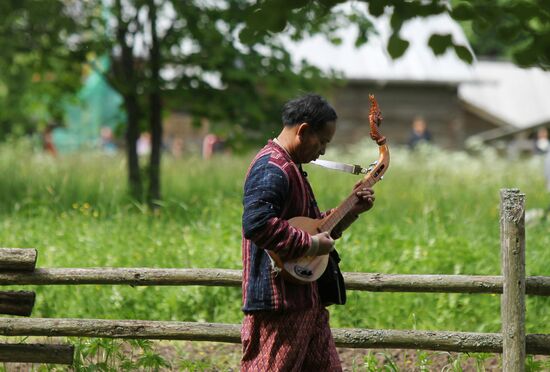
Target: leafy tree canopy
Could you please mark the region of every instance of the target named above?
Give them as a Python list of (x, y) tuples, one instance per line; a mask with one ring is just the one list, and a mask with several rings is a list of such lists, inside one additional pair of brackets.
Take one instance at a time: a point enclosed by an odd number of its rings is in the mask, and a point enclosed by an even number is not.
[[(27, 130), (36, 129), (40, 120), (49, 121), (54, 113), (61, 111), (63, 93), (72, 93), (81, 82), (81, 70), (83, 62), (108, 82), (123, 98), (126, 115), (125, 132), (131, 195), (139, 201), (142, 195), (141, 175), (136, 146), (140, 131), (148, 130), (151, 134), (152, 148), (148, 166), (148, 201), (160, 200), (160, 152), (162, 137), (162, 113), (175, 110), (185, 111), (200, 120), (206, 118), (234, 144), (243, 144), (256, 135), (259, 141), (280, 128), (280, 105), (288, 98), (310, 90), (320, 91), (327, 83), (320, 70), (304, 62), (296, 65), (278, 37), (273, 35), (239, 37), (245, 27), (243, 16), (251, 6), (249, 0), (190, 1), (170, 0), (114, 0), (97, 2), (70, 0), (23, 0), (0, 3), (0, 38), (2, 61), (0, 79), (0, 94), (7, 98), (6, 109), (0, 116), (6, 133), (21, 125)], [(25, 105), (26, 101), (36, 104), (43, 102), (36, 111), (43, 111), (46, 118), (38, 120)], [(111, 66), (106, 70), (99, 62), (104, 55), (110, 56)]]
[[(250, 4), (248, 0), (214, 1), (138, 0), (119, 0), (96, 2), (52, 0), (1, 1), (0, 12), (4, 16), (0, 20), (0, 98), (0, 119), (4, 133), (20, 128), (19, 132), (26, 132), (60, 116), (62, 96), (73, 93), (81, 85), (83, 64), (101, 74), (112, 87), (123, 95), (129, 92), (135, 92), (139, 100), (141, 128), (145, 131), (149, 106), (147, 94), (158, 87), (162, 93), (164, 109), (183, 110), (198, 118), (208, 118), (229, 136), (239, 137), (246, 132), (257, 133), (272, 131), (279, 125), (279, 109), (283, 101), (304, 91), (322, 89), (327, 86), (319, 69), (305, 63), (294, 65), (280, 40), (272, 35), (253, 40), (238, 37), (244, 26), (243, 17)], [(153, 11), (158, 17), (157, 31), (160, 56), (160, 79), (153, 82), (153, 68), (150, 62), (151, 48), (151, 16)], [(109, 71), (103, 71), (97, 60), (107, 53), (113, 62)], [(130, 53), (134, 74), (130, 77), (122, 60), (125, 52)]]
[(75, 91), (80, 84), (82, 55), (75, 54), (64, 42), (77, 30), (77, 23), (62, 3), (56, 0), (23, 0), (0, 2), (0, 69), (0, 139), (10, 134), (22, 134), (43, 126), (59, 118), (62, 107), (62, 98)]
[[(363, 3), (367, 5), (370, 16), (378, 17), (386, 13), (391, 15), (391, 25), (393, 32), (387, 47), (389, 54), (394, 58), (399, 58), (408, 48), (409, 42), (399, 32), (404, 22), (415, 17), (424, 17), (446, 13), (456, 20), (466, 24), (469, 36), (474, 40), (475, 51), (481, 54), (490, 53), (494, 55), (495, 45), (499, 54), (506, 54), (519, 66), (538, 66), (546, 69), (550, 68), (550, 2), (546, 0), (502, 0), (490, 1), (484, 0), (454, 1), (450, 2), (441, 0), (423, 1), (380, 0), (357, 1), (351, 2), (356, 5)], [(247, 13), (247, 27), (243, 32), (243, 38), (280, 32), (284, 30), (300, 29), (304, 32), (324, 30), (337, 23), (342, 14), (337, 6), (349, 1), (345, 0), (259, 0), (250, 6)], [(427, 43), (437, 56), (451, 47), (461, 59), (471, 63), (474, 58), (466, 46), (454, 44), (450, 34), (433, 34)], [(371, 23), (357, 12), (347, 12), (347, 18), (359, 26), (360, 31), (356, 45), (366, 42), (370, 33), (374, 31)], [(506, 44), (506, 52), (501, 51)]]

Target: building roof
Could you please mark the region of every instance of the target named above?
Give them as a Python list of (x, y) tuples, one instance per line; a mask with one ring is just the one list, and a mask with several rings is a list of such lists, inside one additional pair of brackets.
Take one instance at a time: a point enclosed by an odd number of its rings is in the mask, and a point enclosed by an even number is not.
[(460, 84), (459, 89), (459, 97), (465, 104), (466, 108), (501, 126), (516, 129), (528, 129), (550, 122), (550, 72), (546, 72), (539, 68), (521, 68), (509, 62), (479, 61), (474, 66), (475, 82)]
[(387, 43), (391, 34), (391, 29), (388, 16), (383, 16), (371, 19), (378, 33), (370, 36), (368, 42), (359, 48), (355, 47), (355, 42), (357, 34), (357, 27), (351, 26), (343, 29), (337, 34), (343, 41), (341, 45), (334, 45), (321, 36), (317, 36), (295, 43), (288, 43), (288, 48), (295, 59), (299, 60), (303, 59), (325, 71), (333, 69), (342, 73), (345, 78), (357, 80), (372, 80), (384, 82), (399, 81), (408, 82), (448, 83), (455, 84), (472, 79), (472, 70), (471, 66), (459, 59), (453, 50), (448, 49), (442, 56), (435, 56), (428, 44), (429, 37), (435, 33), (444, 34), (451, 33), (454, 43), (469, 46), (467, 39), (461, 27), (447, 14), (422, 18), (418, 17), (404, 23), (400, 33), (400, 37), (410, 42), (409, 46), (403, 57), (393, 61), (386, 49)]
[(388, 82), (451, 84), (459, 86), (459, 96), (466, 109), (501, 128), (488, 136), (492, 137), (525, 129), (532, 128), (550, 123), (550, 73), (537, 68), (522, 69), (509, 62), (483, 61), (475, 60), (471, 66), (458, 58), (452, 49), (440, 56), (435, 56), (428, 44), (429, 37), (435, 33), (443, 34), (450, 33), (455, 43), (470, 47), (467, 39), (460, 25), (446, 13), (439, 15), (422, 18), (418, 17), (404, 23), (399, 35), (411, 43), (402, 58), (393, 61), (385, 48), (391, 34), (389, 14), (377, 18), (369, 17), (378, 33), (370, 36), (368, 42), (359, 48), (354, 46), (358, 30), (356, 26), (345, 27), (336, 34), (342, 38), (342, 45), (333, 45), (323, 36), (317, 36), (297, 42), (287, 42), (288, 49), (296, 60), (305, 60), (325, 71), (336, 70), (349, 80)]

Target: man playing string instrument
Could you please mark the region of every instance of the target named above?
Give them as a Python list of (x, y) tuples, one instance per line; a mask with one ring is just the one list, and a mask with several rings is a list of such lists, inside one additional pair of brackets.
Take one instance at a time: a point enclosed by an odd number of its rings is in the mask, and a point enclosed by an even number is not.
[(269, 250), (285, 260), (308, 256), (325, 255), (334, 250), (334, 240), (362, 213), (372, 208), (374, 201), (374, 191), (369, 187), (356, 186), (357, 202), (331, 233), (325, 232), (311, 234), (290, 225), (288, 220), (297, 216), (321, 218), (328, 214), (319, 212), (313, 192), (301, 165), (314, 160), (325, 153), (326, 147), (334, 136), (337, 116), (335, 111), (320, 95), (310, 94), (289, 101), (284, 106), (282, 116), (283, 130), (257, 154), (249, 167), (244, 186), (242, 229), (243, 282), (242, 286), (244, 319), (241, 334), (243, 349), (241, 371), (337, 371), (342, 369), (329, 326), (329, 316), (321, 297), (318, 282), (296, 284), (285, 280), (269, 256)]

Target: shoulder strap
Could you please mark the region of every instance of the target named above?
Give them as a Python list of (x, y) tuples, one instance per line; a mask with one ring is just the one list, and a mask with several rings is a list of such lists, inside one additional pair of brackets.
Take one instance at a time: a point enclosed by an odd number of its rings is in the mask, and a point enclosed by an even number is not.
[(345, 172), (355, 174), (364, 174), (368, 173), (368, 169), (361, 167), (363, 166), (341, 163), (332, 161), (317, 159), (309, 163), (326, 168)]

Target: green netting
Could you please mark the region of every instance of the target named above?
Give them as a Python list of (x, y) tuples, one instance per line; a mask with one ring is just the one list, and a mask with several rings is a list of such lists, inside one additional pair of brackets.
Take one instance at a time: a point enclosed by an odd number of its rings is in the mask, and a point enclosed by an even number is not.
[[(53, 133), (53, 140), (55, 145), (60, 152), (65, 152), (89, 148), (98, 148), (100, 144), (100, 131), (102, 127), (108, 127), (113, 130), (125, 120), (125, 115), (121, 107), (123, 99), (104, 79), (98, 72), (93, 71), (88, 77), (77, 96), (76, 103), (71, 103), (66, 105), (64, 116), (64, 127), (55, 129)], [(109, 57), (102, 57), (97, 62), (97, 66), (103, 71), (107, 71), (109, 67)]]

